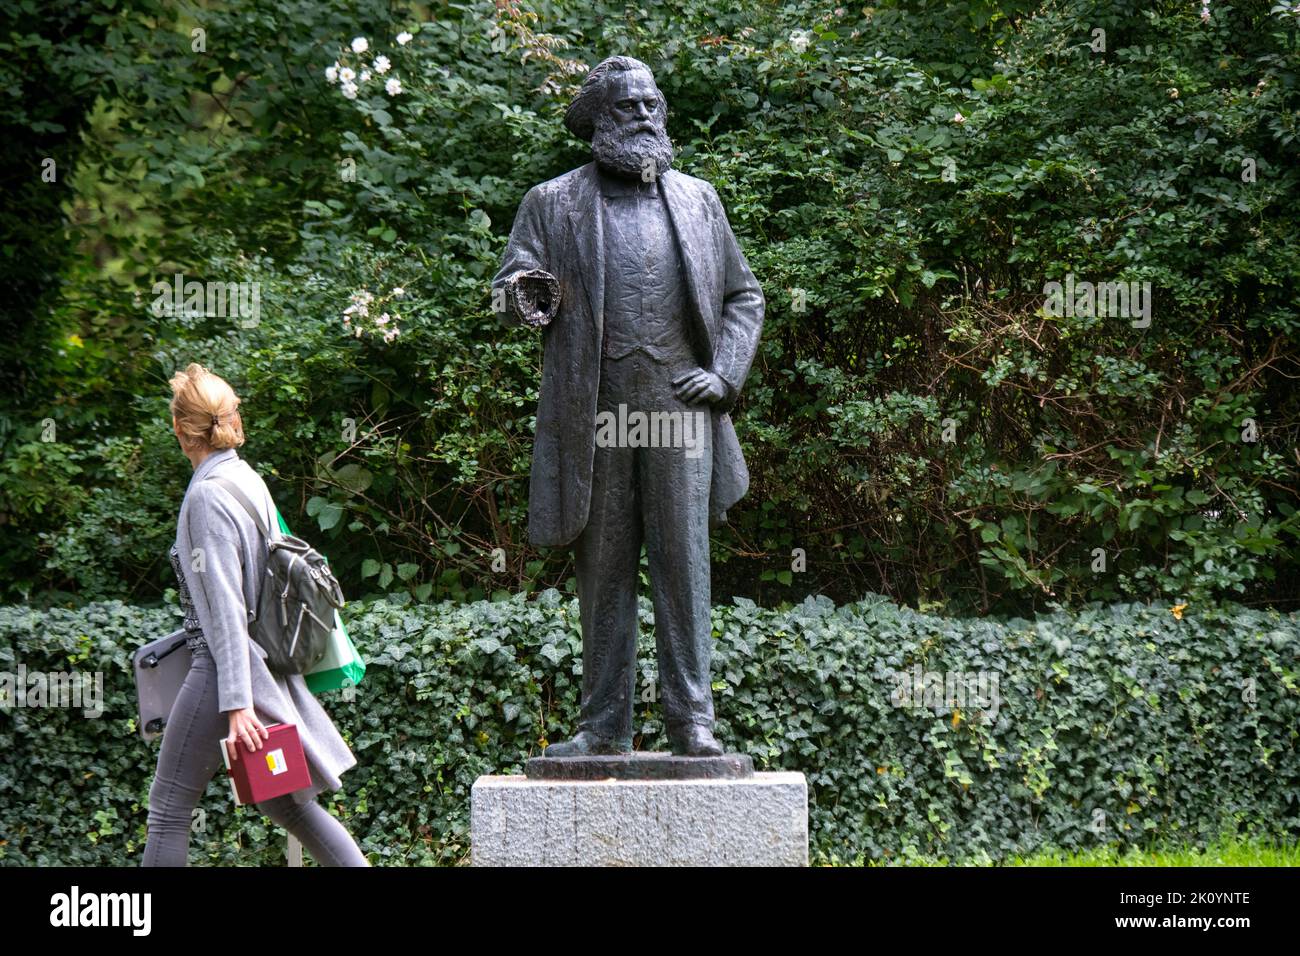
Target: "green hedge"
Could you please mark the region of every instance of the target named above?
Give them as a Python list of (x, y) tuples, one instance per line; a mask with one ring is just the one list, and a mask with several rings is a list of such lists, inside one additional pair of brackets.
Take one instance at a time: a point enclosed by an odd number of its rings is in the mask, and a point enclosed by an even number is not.
[[(1069, 849), (1163, 841), (1203, 843), (1231, 831), (1293, 840), (1300, 831), (1300, 693), (1296, 681), (1300, 623), (1295, 614), (1225, 607), (1103, 606), (1027, 620), (949, 619), (921, 614), (874, 596), (839, 609), (824, 599), (774, 611), (743, 601), (714, 609), (718, 733), (730, 748), (751, 754), (761, 769), (801, 770), (808, 778), (813, 860), (904, 859), (920, 854), (958, 859), (997, 859), (1049, 847)], [(361, 761), (332, 803), (377, 865), (453, 863), (468, 859), (469, 788), (479, 774), (520, 772), (523, 758), (572, 728), (580, 680), (580, 638), (576, 603), (550, 590), (538, 599), (404, 607), (386, 602), (350, 606), (350, 630), (369, 663), (368, 677), (350, 702), (334, 691), (324, 702)], [(103, 671), (106, 713), (87, 720), (79, 710), (14, 708), (0, 714), (0, 861), (7, 864), (134, 864), (141, 855), (155, 751), (136, 736), (131, 649), (175, 624), (173, 612), (107, 602), (72, 611), (0, 607), (0, 671)], [(218, 864), (283, 862), (283, 837), (254, 812), (235, 810), (219, 777), (203, 799), (205, 830), (192, 843), (192, 860)], [(995, 674), (1000, 698), (991, 727), (966, 708), (895, 707), (896, 671), (924, 670)], [(663, 745), (657, 706), (638, 704), (642, 748)], [(654, 698), (649, 604), (640, 658), (644, 697)]]

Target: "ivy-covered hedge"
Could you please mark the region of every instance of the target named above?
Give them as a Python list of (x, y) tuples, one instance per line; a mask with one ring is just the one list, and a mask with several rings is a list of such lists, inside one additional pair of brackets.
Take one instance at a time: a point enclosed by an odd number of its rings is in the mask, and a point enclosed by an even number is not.
[[(799, 770), (808, 776), (811, 850), (817, 862), (936, 855), (969, 860), (1109, 843), (1204, 841), (1230, 830), (1294, 839), (1300, 831), (1300, 690), (1297, 686), (1300, 622), (1295, 614), (1230, 607), (1100, 606), (1028, 620), (950, 619), (921, 614), (873, 596), (838, 609), (825, 599), (772, 611), (743, 600), (714, 609), (717, 731), (730, 748), (751, 754), (761, 769)], [(520, 772), (524, 758), (572, 729), (581, 677), (577, 603), (549, 590), (536, 600), (408, 606), (384, 602), (350, 606), (350, 630), (370, 665), (352, 701), (333, 691), (324, 702), (360, 759), (331, 803), (377, 865), (456, 863), (468, 860), (469, 789), (479, 774)], [(73, 611), (0, 607), (0, 670), (104, 672), (105, 713), (89, 720), (79, 710), (14, 707), (0, 713), (0, 863), (132, 865), (140, 859), (156, 751), (137, 737), (129, 655), (142, 641), (174, 626), (173, 612), (108, 602)], [(192, 842), (192, 861), (218, 864), (283, 862), (283, 838), (266, 820), (232, 806), (225, 783), (217, 777), (202, 802), (204, 830)], [(980, 702), (994, 719), (986, 726), (972, 705), (896, 706), (900, 670), (913, 675), (963, 673), (996, 680), (997, 700)], [(650, 607), (644, 605), (639, 747), (663, 746), (655, 696)]]

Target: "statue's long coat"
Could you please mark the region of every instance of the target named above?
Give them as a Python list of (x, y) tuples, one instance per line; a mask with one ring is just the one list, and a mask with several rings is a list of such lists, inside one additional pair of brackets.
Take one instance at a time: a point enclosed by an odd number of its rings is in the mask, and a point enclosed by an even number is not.
[[(493, 281), (493, 290), (501, 289), (516, 272), (542, 268), (560, 280), (560, 309), (543, 334), (543, 369), (530, 483), (529, 536), (535, 546), (570, 545), (583, 529), (588, 518), (596, 429), (595, 424), (602, 348), (605, 263), (597, 169), (594, 162), (534, 187), (526, 194), (518, 210), (501, 268)], [(731, 229), (715, 189), (707, 182), (670, 169), (658, 179), (683, 262), (693, 343), (700, 365), (718, 375), (728, 387), (725, 399), (711, 408), (713, 453), (710, 516), (715, 525), (746, 492), (750, 477), (728, 412), (740, 392), (756, 353), (764, 312), (765, 299)], [(500, 318), (511, 324), (519, 322), (512, 308), (506, 307)]]

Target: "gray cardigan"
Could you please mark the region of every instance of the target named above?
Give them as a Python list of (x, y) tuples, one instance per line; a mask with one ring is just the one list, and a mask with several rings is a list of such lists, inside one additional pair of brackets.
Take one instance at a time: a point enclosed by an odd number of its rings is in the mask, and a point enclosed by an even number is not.
[(193, 604), (217, 671), (218, 707), (222, 713), (251, 706), (264, 725), (283, 723), (297, 725), (313, 786), (293, 794), (297, 803), (306, 803), (324, 789), (336, 790), (341, 787), (340, 775), (357, 763), (354, 755), (300, 675), (282, 676), (271, 672), (265, 662), (266, 652), (249, 637), (248, 623), (257, 604), (258, 587), (266, 573), (266, 546), (257, 525), (235, 498), (209, 476), (216, 473), (235, 482), (255, 506), (260, 506), (269, 529), (278, 528), (273, 501), (261, 477), (232, 448), (211, 453), (194, 471), (179, 512), (176, 544)]

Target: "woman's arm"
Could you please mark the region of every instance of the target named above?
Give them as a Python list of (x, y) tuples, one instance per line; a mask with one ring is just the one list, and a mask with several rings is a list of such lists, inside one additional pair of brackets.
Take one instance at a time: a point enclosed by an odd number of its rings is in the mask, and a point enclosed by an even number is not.
[(183, 565), (195, 610), (217, 670), (219, 711), (225, 712), (253, 708), (249, 659), (248, 611), (243, 590), (243, 556), (238, 528), (233, 516), (217, 498), (216, 485), (199, 482), (191, 492), (195, 497), (188, 510), (191, 554), (183, 557)]
[(249, 658), (248, 615), (243, 589), (243, 556), (238, 529), (233, 517), (213, 496), (211, 488), (201, 483), (194, 493), (203, 497), (192, 502), (189, 513), (191, 555), (185, 573), (195, 611), (216, 666), (218, 689), (218, 710), (228, 715), (229, 733), (224, 742), (231, 759), (237, 759), (236, 743), (242, 740), (249, 751), (259, 750), (269, 734), (256, 715), (252, 696)]

